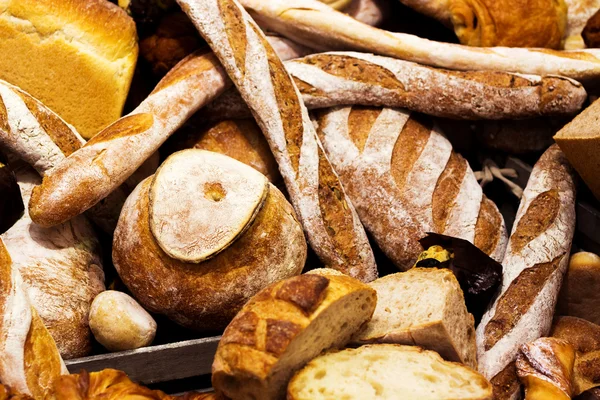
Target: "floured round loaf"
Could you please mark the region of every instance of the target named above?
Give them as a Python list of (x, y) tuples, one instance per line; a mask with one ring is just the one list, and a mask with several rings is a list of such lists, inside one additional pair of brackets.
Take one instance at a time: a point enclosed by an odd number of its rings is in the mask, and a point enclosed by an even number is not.
[[(188, 262), (199, 263), (215, 255), (229, 246), (251, 223), (260, 209), (268, 193), (269, 186), (265, 176), (239, 162), (230, 162), (220, 154), (208, 151), (195, 154), (202, 156), (189, 156), (194, 153), (184, 152), (175, 153), (165, 161), (156, 173), (149, 193), (150, 199), (150, 228), (157, 243), (171, 257)], [(219, 220), (216, 225), (213, 220), (213, 216), (218, 216)]]
[(4, 55), (0, 61), (0, 78), (18, 86), (40, 100), (76, 128), (83, 137), (90, 138), (106, 126), (120, 117), (136, 63), (138, 50), (135, 24), (123, 10), (106, 0), (5, 0), (0, 3), (0, 52)]
[[(198, 248), (212, 251), (212, 258), (198, 263), (192, 263), (169, 255), (160, 246), (150, 228), (150, 213), (159, 203), (150, 204), (150, 192), (154, 183), (158, 182), (156, 196), (161, 187), (172, 192), (162, 194), (161, 204), (168, 204), (170, 194), (172, 203), (188, 204), (191, 213), (205, 203), (205, 196), (212, 196), (214, 188), (220, 185), (219, 202), (229, 202), (230, 191), (240, 197), (239, 189), (229, 186), (234, 179), (244, 182), (243, 177), (256, 183), (266, 179), (252, 168), (226, 156), (197, 149), (190, 149), (177, 153), (166, 160), (156, 178), (150, 177), (138, 185), (126, 202), (118, 223), (113, 242), (113, 261), (121, 278), (138, 301), (148, 310), (165, 315), (181, 325), (194, 329), (205, 331), (223, 329), (249, 298), (270, 283), (299, 274), (304, 266), (307, 248), (302, 229), (291, 206), (277, 188), (269, 184), (264, 198), (250, 218), (244, 213), (235, 221), (230, 207), (216, 207), (205, 217), (210, 224), (187, 224), (189, 217), (185, 213), (173, 215), (156, 213), (153, 223), (157, 226), (167, 222), (173, 226), (179, 223), (188, 236), (191, 254), (195, 251), (193, 239), (198, 239)], [(180, 182), (196, 184), (207, 177), (198, 172), (189, 177), (190, 171), (177, 168), (181, 163), (193, 163), (198, 170), (211, 163), (212, 180), (207, 180), (199, 192), (186, 190), (179, 192), (172, 189)], [(228, 227), (242, 227), (241, 233), (231, 241), (220, 241), (221, 249), (213, 243), (208, 247), (201, 239), (209, 231), (218, 232), (225, 222)], [(255, 204), (255, 198), (249, 194), (249, 204)]]

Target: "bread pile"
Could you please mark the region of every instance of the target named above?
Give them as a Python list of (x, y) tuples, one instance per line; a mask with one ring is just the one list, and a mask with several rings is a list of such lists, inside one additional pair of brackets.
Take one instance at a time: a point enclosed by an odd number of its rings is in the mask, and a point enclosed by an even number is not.
[[(600, 296), (600, 257), (587, 251), (574, 254), (577, 199), (600, 199), (598, 104), (590, 103), (600, 80), (600, 50), (593, 49), (600, 2), (589, 0), (189, 0), (163, 1), (121, 0), (7, 0), (0, 4), (0, 47), (6, 55), (0, 62), (0, 399), (154, 399), (197, 398), (282, 400), (335, 399), (539, 399), (600, 398)], [(213, 364), (213, 394), (176, 397), (138, 385), (116, 370), (68, 375), (63, 360), (90, 355), (101, 347), (110, 352), (140, 349), (168, 336), (168, 319), (195, 337), (222, 334)], [(393, 23), (396, 16), (413, 11), (415, 18), (433, 18), (451, 30), (439, 26), (456, 44), (413, 35)], [(533, 165), (529, 178), (503, 167), (509, 154), (521, 156)], [(577, 194), (578, 175), (591, 191)]]

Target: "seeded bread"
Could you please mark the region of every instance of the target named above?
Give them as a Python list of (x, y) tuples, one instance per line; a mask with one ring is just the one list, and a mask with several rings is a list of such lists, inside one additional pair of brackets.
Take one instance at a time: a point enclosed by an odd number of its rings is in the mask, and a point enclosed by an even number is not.
[(390, 343), (420, 346), (438, 352), (445, 360), (461, 362), (473, 369), (477, 369), (474, 318), (467, 311), (462, 290), (453, 273), (447, 269), (425, 268), (414, 268), (406, 272), (388, 275), (371, 282), (370, 286), (377, 291), (378, 300), (376, 309), (372, 319), (354, 339), (361, 343)]
[(287, 384), (293, 373), (324, 350), (343, 347), (350, 339), (372, 316), (376, 303), (376, 291), (355, 279), (345, 276), (306, 274), (273, 284), (261, 291), (247, 303), (226, 329), (218, 346), (212, 370), (212, 383), (217, 392), (237, 400), (278, 400), (284, 397)]
[(314, 359), (295, 375), (288, 386), (287, 400), (359, 400), (370, 399), (393, 400), (479, 400), (492, 399), (492, 391), (490, 383), (482, 376), (471, 369), (459, 364), (445, 361), (436, 352), (424, 350), (418, 347), (387, 344), (365, 345), (357, 349), (348, 349), (337, 352), (330, 352)]

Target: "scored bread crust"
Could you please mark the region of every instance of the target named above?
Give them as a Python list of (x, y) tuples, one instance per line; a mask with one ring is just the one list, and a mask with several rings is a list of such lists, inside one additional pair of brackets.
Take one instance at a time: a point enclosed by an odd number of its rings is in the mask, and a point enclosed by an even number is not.
[(352, 106), (332, 108), (319, 114), (315, 119), (317, 130), (326, 151), (348, 192), (364, 224), (384, 253), (403, 271), (412, 267), (422, 249), (418, 241), (429, 232), (445, 234), (468, 240), (496, 260), (502, 260), (506, 243), (506, 230), (503, 219), (496, 206), (484, 196), (467, 161), (453, 151), (450, 143), (430, 121), (417, 114), (389, 108)]
[(232, 398), (245, 399), (278, 400), (283, 397), (288, 380), (297, 369), (324, 350), (343, 347), (350, 339), (371, 317), (375, 308), (377, 295), (374, 289), (349, 276), (305, 274), (272, 284), (253, 297), (242, 309), (226, 329), (218, 346), (212, 369), (212, 382), (216, 392)]
[(51, 388), (55, 378), (63, 374), (68, 374), (66, 367), (52, 338), (29, 301), (20, 273), (12, 264), (10, 256), (0, 238), (0, 381), (19, 392), (30, 395), (37, 399), (43, 399)]
[[(92, 226), (84, 216), (79, 216), (63, 224), (50, 228), (43, 228), (33, 224), (26, 210), (23, 217), (5, 233), (0, 236), (4, 242), (8, 251), (12, 254), (13, 267), (19, 270), (31, 304), (36, 310), (55, 341), (63, 358), (67, 359), (86, 356), (90, 353), (92, 346), (91, 333), (88, 324), (88, 315), (92, 301), (96, 295), (105, 289), (100, 244)], [(24, 202), (28, 202), (32, 188), (40, 182), (39, 175), (29, 167), (19, 163), (14, 169)]]
[[(579, 82), (564, 77), (527, 75), (490, 71), (472, 71), (460, 72), (434, 68), (392, 58), (353, 52), (330, 52), (311, 55), (286, 62), (286, 67), (292, 76), (308, 108), (312, 109), (355, 104), (406, 108), (435, 116), (459, 119), (510, 119), (550, 115), (571, 115), (579, 111), (587, 96), (585, 89)], [(250, 113), (241, 98), (231, 89), (201, 112), (208, 117), (239, 117)]]
[[(437, 353), (414, 346), (408, 346), (393, 344), (371, 344), (352, 349), (328, 352), (314, 359), (301, 370), (297, 372), (290, 382), (287, 392), (287, 400), (339, 399), (337, 398), (352, 399), (380, 398), (391, 399), (438, 399), (489, 400), (493, 399), (491, 385), (484, 377), (475, 371), (459, 363), (444, 361)], [(329, 381), (341, 384), (319, 387), (319, 380), (327, 380), (328, 370), (335, 376)], [(393, 366), (389, 365), (385, 371), (376, 368), (384, 360), (398, 360), (397, 364)], [(443, 393), (435, 386), (444, 385), (448, 387), (449, 393)], [(386, 385), (394, 385), (397, 392), (386, 391)], [(360, 384), (364, 385), (366, 393), (358, 393)], [(315, 385), (315, 391), (306, 390), (310, 385)], [(464, 389), (463, 393), (457, 394), (458, 388)], [(398, 382), (405, 388), (397, 387)], [(393, 371), (394, 367), (403, 371)], [(379, 372), (383, 376), (376, 376)], [(446, 380), (451, 382), (441, 382)]]
[(90, 138), (104, 127), (120, 117), (132, 79), (138, 55), (136, 27), (134, 21), (119, 7), (104, 0), (90, 0), (83, 2), (76, 0), (6, 0), (0, 6), (1, 47), (3, 52), (11, 50), (0, 67), (0, 78), (10, 81), (35, 95), (64, 118), (76, 126), (86, 138)]
[[(549, 333), (557, 299), (563, 276), (567, 268), (572, 240), (575, 228), (575, 192), (574, 173), (566, 158), (557, 145), (552, 145), (542, 156), (534, 167), (521, 201), (503, 261), (503, 279), (497, 298), (484, 315), (476, 331), (480, 372), (494, 383), (494, 378), (502, 376), (502, 372), (511, 369), (520, 346)], [(519, 389), (513, 386), (512, 390)]]
[(480, 48), (432, 41), (408, 34), (384, 31), (362, 23), (316, 0), (241, 0), (242, 4), (258, 23), (293, 40), (322, 51), (339, 50), (353, 50), (374, 53), (438, 67), (460, 70), (491, 70), (543, 75), (560, 75), (584, 81), (591, 82), (600, 75), (600, 50), (584, 50), (571, 52), (542, 49), (509, 48), (505, 47)]
[[(142, 182), (132, 193), (125, 203), (113, 240), (113, 262), (122, 280), (139, 302), (148, 310), (163, 314), (183, 326), (203, 331), (223, 329), (250, 297), (272, 282), (299, 274), (304, 266), (307, 248), (303, 233), (292, 208), (278, 189), (271, 185), (262, 207), (249, 228), (225, 250), (214, 257), (199, 264), (186, 263), (168, 256), (158, 245), (149, 227), (149, 192), (152, 182), (151, 177)], [(218, 216), (214, 216), (214, 223), (219, 224)]]
[(85, 211), (107, 196), (137, 170), (160, 146), (167, 138), (201, 106), (211, 100), (225, 89), (228, 81), (216, 58), (210, 53), (196, 52), (184, 59), (163, 78), (152, 93), (131, 113), (109, 126), (54, 168), (46, 173), (42, 184), (34, 189), (29, 207), (30, 214), (34, 222), (43, 226), (52, 226), (63, 222)]
[(179, 4), (211, 47), (252, 111), (254, 117), (264, 134), (278, 164), (288, 192), (312, 248), (326, 266), (334, 268), (365, 281), (371, 281), (377, 277), (377, 269), (373, 253), (362, 225), (337, 176), (323, 150), (295, 85), (280, 59), (266, 39), (264, 34), (239, 3), (235, 0), (210, 0), (199, 2), (187, 0), (178, 0)]
[[(150, 228), (158, 245), (170, 256), (184, 262), (199, 263), (223, 251), (240, 236), (250, 225), (262, 207), (268, 194), (269, 184), (265, 176), (244, 164), (220, 154), (208, 151), (190, 149), (173, 154), (162, 164), (155, 174), (149, 194), (150, 206)], [(214, 223), (215, 217), (220, 223)]]

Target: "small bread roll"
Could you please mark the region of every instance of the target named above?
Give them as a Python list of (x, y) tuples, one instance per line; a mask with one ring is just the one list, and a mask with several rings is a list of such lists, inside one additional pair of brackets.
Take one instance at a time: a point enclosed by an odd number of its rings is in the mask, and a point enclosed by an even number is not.
[(146, 346), (152, 343), (156, 333), (157, 325), (152, 317), (137, 301), (127, 294), (117, 291), (109, 290), (103, 292), (96, 296), (92, 303), (89, 318), (89, 324), (92, 332), (97, 341), (110, 351), (117, 351), (130, 350)]
[(557, 311), (557, 315), (570, 316), (578, 317), (587, 320), (596, 324), (600, 324), (600, 257), (594, 253), (586, 252), (578, 252), (571, 256), (567, 273), (564, 279), (558, 299)]

